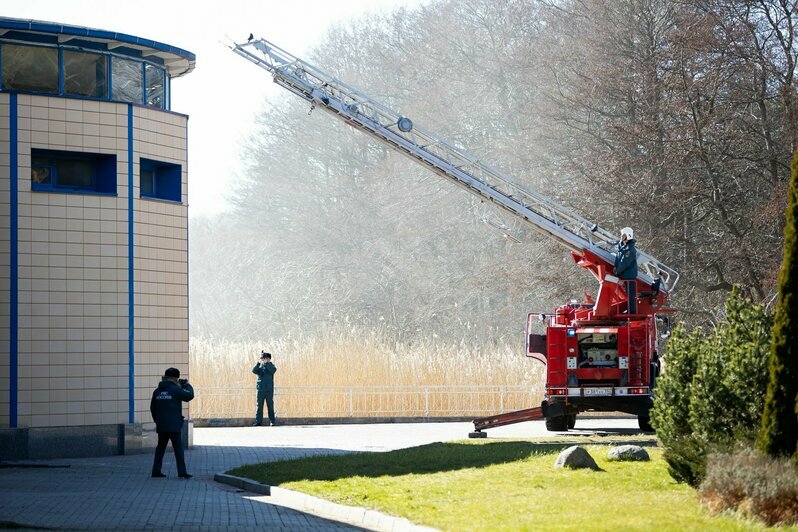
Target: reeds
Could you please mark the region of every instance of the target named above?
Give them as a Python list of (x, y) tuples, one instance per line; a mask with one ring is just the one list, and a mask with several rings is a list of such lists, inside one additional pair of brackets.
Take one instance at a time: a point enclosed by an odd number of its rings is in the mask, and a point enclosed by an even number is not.
[[(236, 342), (192, 337), (190, 344), (190, 374), (199, 398), (191, 416), (203, 418), (253, 416), (255, 375), (251, 372), (262, 349), (271, 353), (278, 369), (275, 379), (278, 415), (285, 417), (372, 416), (438, 416), (467, 415), (532, 407), (540, 394), (543, 378), (542, 365), (523, 356), (523, 348), (515, 345), (482, 343), (478, 345), (463, 340), (455, 343), (432, 340), (398, 343), (377, 332), (365, 332), (352, 328), (309, 338), (288, 337), (277, 340)], [(344, 391), (341, 387), (355, 387)]]

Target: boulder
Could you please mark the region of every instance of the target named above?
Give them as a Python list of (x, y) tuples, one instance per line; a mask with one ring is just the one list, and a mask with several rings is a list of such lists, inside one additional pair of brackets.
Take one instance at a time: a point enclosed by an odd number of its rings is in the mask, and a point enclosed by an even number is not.
[(615, 461), (649, 461), (650, 459), (646, 450), (639, 446), (635, 445), (622, 445), (611, 448), (608, 454), (608, 460)]
[(555, 468), (561, 468), (565, 467), (573, 469), (584, 468), (588, 468), (598, 470), (598, 466), (590, 454), (583, 448), (579, 446), (571, 446), (560, 453), (557, 458), (554, 465)]

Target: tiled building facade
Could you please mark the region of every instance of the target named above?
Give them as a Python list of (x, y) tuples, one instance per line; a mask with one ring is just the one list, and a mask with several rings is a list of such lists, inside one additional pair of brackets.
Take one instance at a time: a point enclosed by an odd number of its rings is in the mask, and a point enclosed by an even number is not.
[(169, 81), (194, 69), (194, 54), (156, 42), (85, 28), (0, 18), (0, 261), (0, 459), (128, 453), (151, 445), (150, 395), (166, 367), (175, 366), (188, 373), (187, 116), (169, 111)]

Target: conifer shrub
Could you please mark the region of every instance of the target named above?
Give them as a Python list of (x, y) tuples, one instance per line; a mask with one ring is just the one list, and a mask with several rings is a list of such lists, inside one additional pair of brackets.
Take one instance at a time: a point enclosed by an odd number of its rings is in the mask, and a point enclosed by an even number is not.
[(755, 442), (761, 420), (761, 416), (768, 379), (767, 364), (772, 320), (763, 307), (743, 299), (735, 289), (725, 304), (725, 317), (707, 334), (700, 328), (688, 333), (678, 326), (668, 346), (664, 372), (658, 383), (652, 417), (652, 423), (664, 448), (663, 456), (668, 464), (670, 473), (675, 480), (698, 486), (704, 478), (708, 455), (713, 452), (729, 451), (736, 442)]
[(775, 312), (769, 370), (770, 375), (759, 441), (759, 447), (762, 451), (774, 456), (787, 456), (795, 454), (798, 446), (798, 418), (796, 414), (798, 407), (798, 331), (798, 287), (798, 151), (796, 151), (792, 163), (792, 173), (788, 195), (788, 203), (785, 222), (783, 259), (779, 277), (779, 294)]
[(702, 329), (697, 329), (689, 334), (680, 323), (674, 330), (668, 345), (668, 352), (665, 358), (665, 371), (658, 381), (655, 391), (655, 402), (651, 414), (651, 421), (664, 448), (663, 456), (669, 466), (670, 474), (675, 480), (693, 485), (698, 484), (694, 471), (701, 471), (703, 458), (696, 451), (699, 447), (694, 443), (689, 423), (689, 402), (699, 351), (703, 345)]
[(761, 305), (756, 305), (742, 298), (735, 289), (725, 303), (725, 319), (718, 323), (699, 351), (695, 374), (692, 383), (689, 408), (690, 427), (696, 437), (711, 444), (724, 444), (739, 441), (754, 442), (758, 434), (768, 382), (768, 359), (772, 318)]

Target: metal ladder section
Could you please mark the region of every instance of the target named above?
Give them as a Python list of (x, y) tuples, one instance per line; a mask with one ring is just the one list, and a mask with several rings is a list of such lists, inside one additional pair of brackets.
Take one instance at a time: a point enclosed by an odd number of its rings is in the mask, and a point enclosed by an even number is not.
[[(408, 156), (470, 192), (528, 222), (538, 231), (558, 241), (573, 252), (589, 250), (610, 264), (614, 262), (613, 247), (618, 241), (615, 235), (519, 182), (468, 153), (450, 144), (433, 133), (415, 125), (407, 118), (379, 103), (357, 90), (265, 40), (259, 39), (229, 46), (235, 53), (271, 72), (276, 83), (312, 103), (313, 107), (322, 108), (401, 153)], [(656, 279), (662, 279), (662, 291), (671, 292), (675, 287), (679, 277), (678, 272), (638, 249), (639, 280), (650, 284)]]

